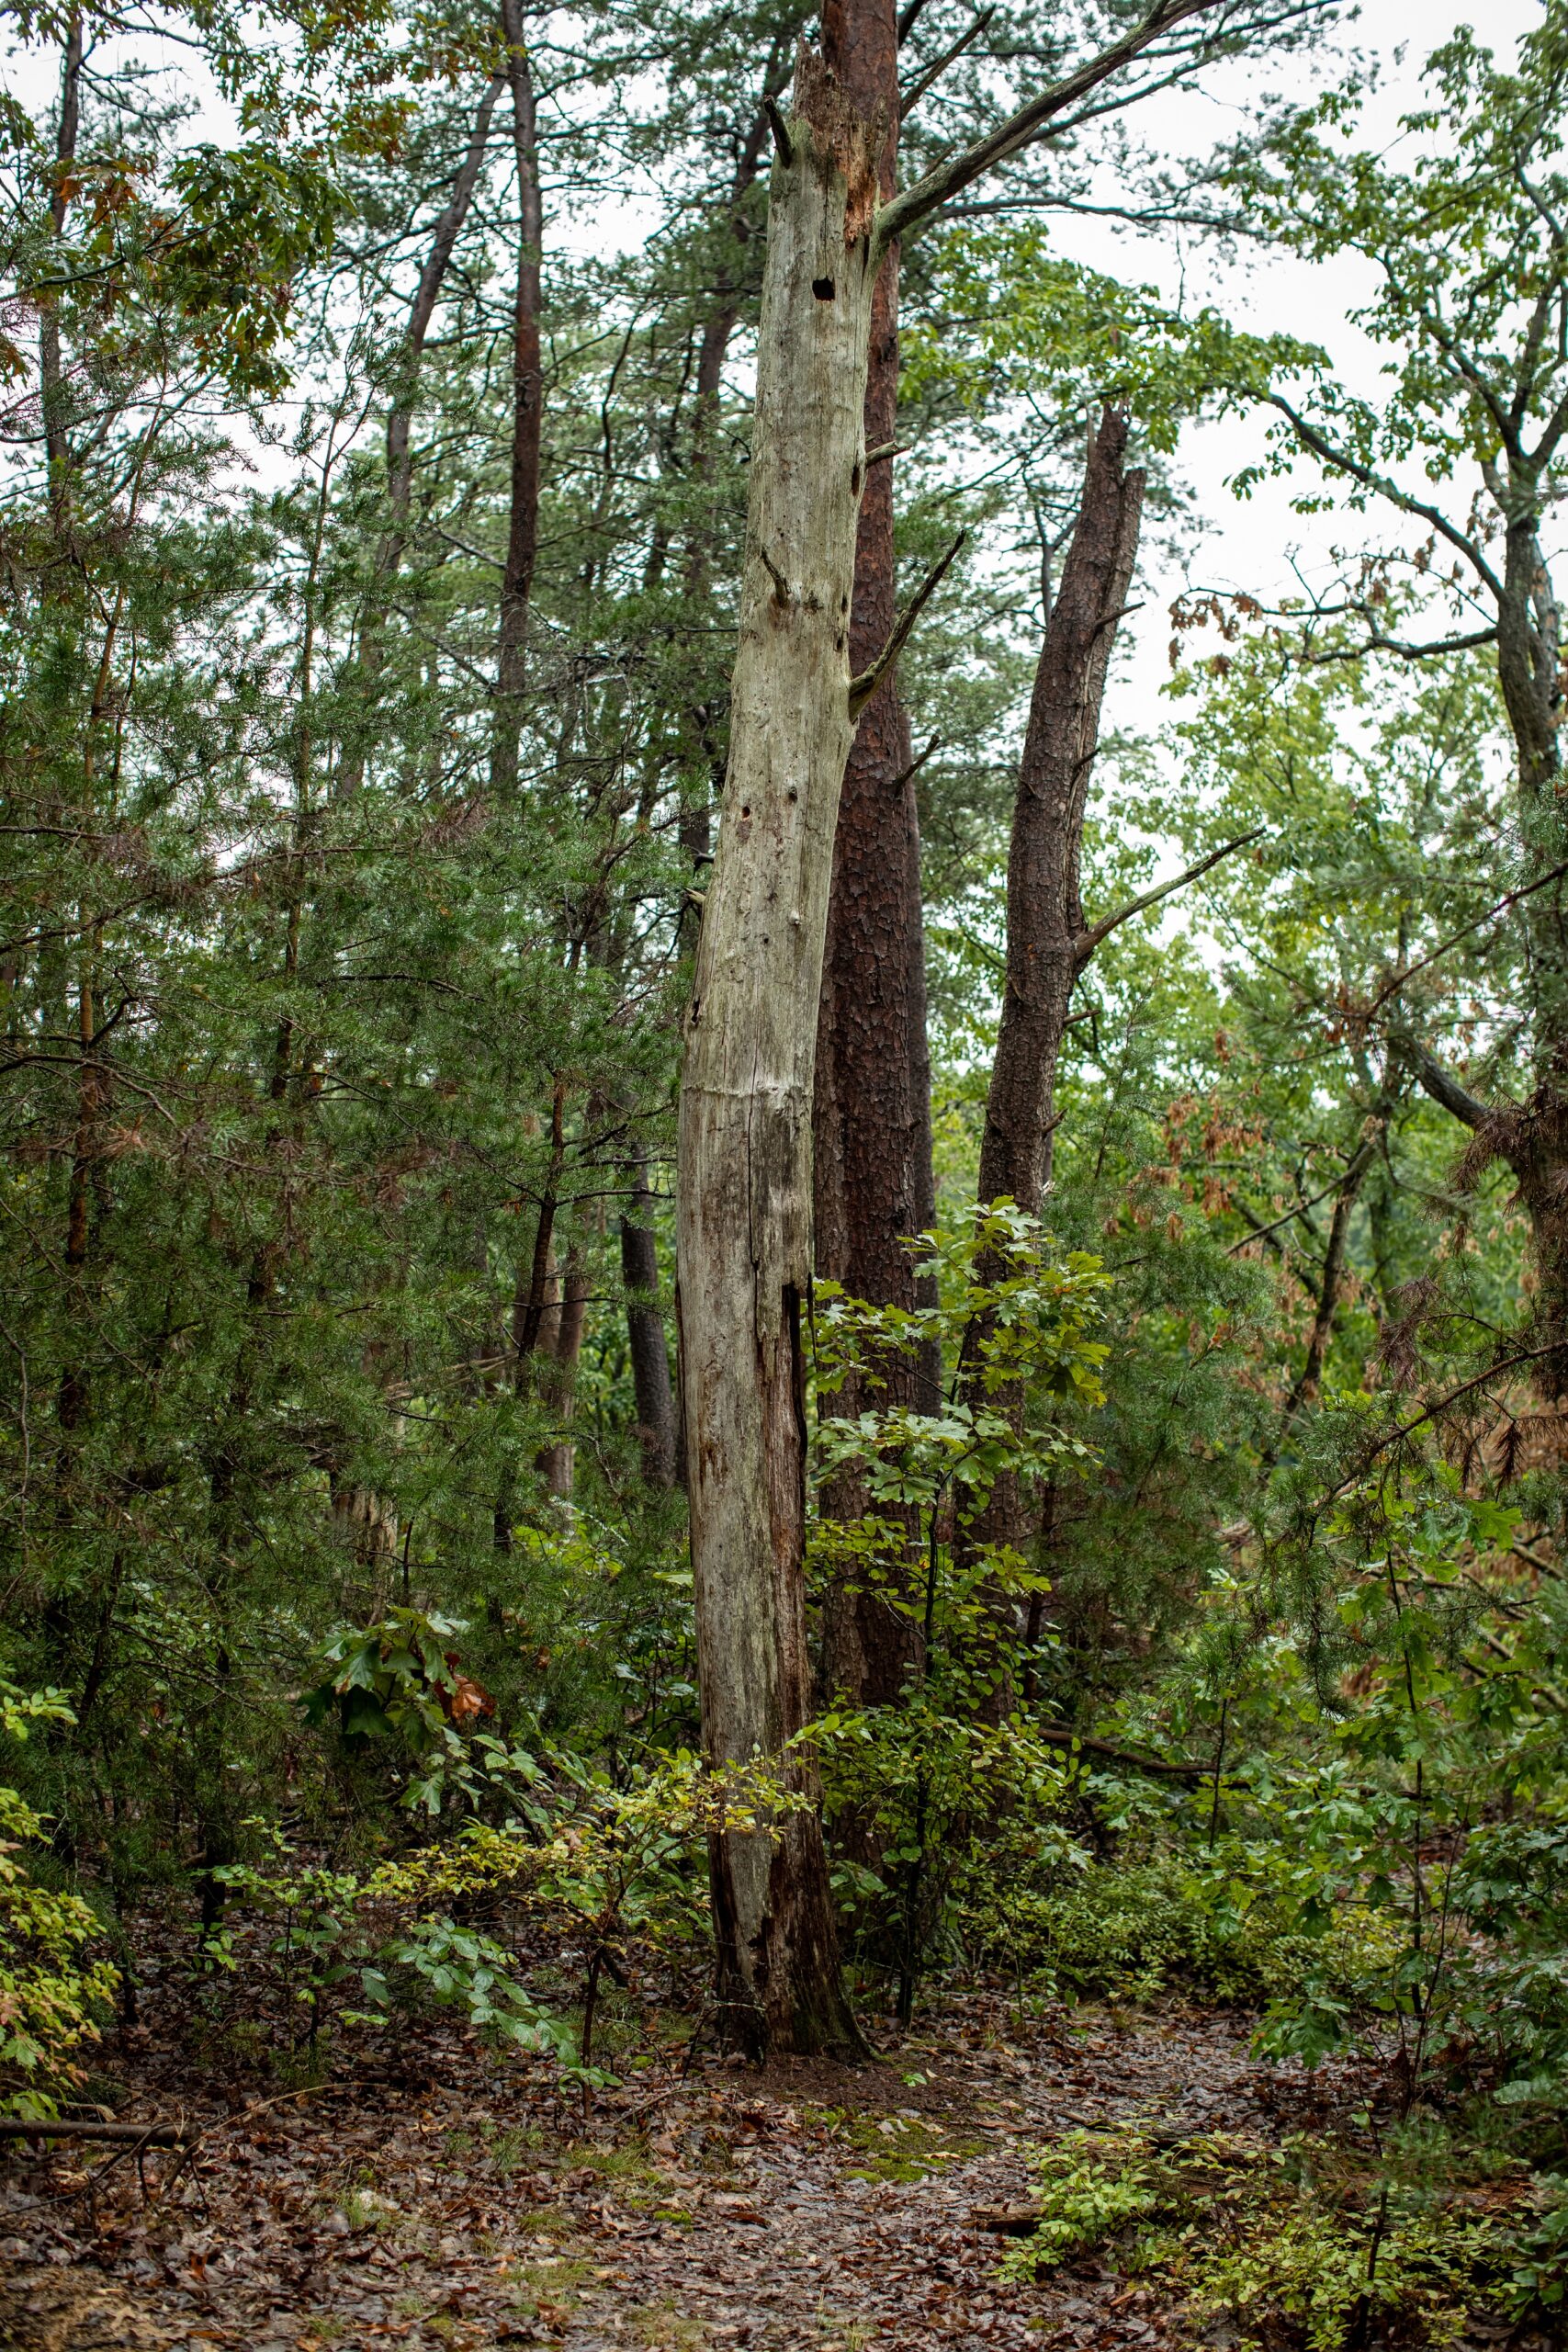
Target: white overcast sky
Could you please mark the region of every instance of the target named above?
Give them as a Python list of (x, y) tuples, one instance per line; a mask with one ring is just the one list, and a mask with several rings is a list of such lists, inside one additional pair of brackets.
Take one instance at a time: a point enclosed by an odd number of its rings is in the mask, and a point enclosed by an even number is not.
[[(1302, 517), (1290, 511), (1288, 484), (1265, 481), (1245, 503), (1227, 490), (1226, 480), (1262, 451), (1265, 427), (1261, 419), (1234, 419), (1189, 430), (1178, 459), (1202, 528), (1181, 563), (1156, 562), (1145, 605), (1123, 641), (1109, 722), (1119, 728), (1154, 730), (1170, 712), (1158, 691), (1168, 676), (1169, 603), (1186, 583), (1245, 590), (1269, 605), (1298, 588), (1300, 576), (1326, 581), (1332, 576), (1331, 547), (1356, 526), (1328, 515)], [(1236, 263), (1215, 272), (1195, 241), (1185, 248), (1118, 233), (1107, 225), (1081, 220), (1062, 221), (1055, 233), (1062, 249), (1109, 272), (1158, 284), (1172, 300), (1180, 288), (1209, 295), (1230, 319), (1260, 334), (1285, 330), (1322, 343), (1357, 390), (1376, 390), (1378, 356), (1346, 317), (1371, 288), (1371, 273), (1354, 257), (1314, 266), (1287, 258)], [(1379, 61), (1382, 88), (1365, 120), (1372, 136), (1394, 140), (1400, 116), (1420, 101), (1420, 62), (1461, 23), (1474, 24), (1501, 63), (1511, 62), (1516, 40), (1540, 19), (1540, 1), (1365, 0), (1338, 39)], [(1141, 141), (1173, 156), (1202, 153), (1247, 125), (1247, 76), (1239, 71), (1202, 92), (1146, 102), (1134, 118)], [(47, 49), (11, 48), (2, 69), (7, 85), (43, 119), (52, 113), (58, 84), (58, 59)], [(641, 232), (640, 206), (617, 198), (594, 216), (558, 224), (557, 232), (579, 247), (625, 242)], [(211, 98), (209, 94), (191, 133), (220, 140), (234, 136), (231, 111)], [(1305, 96), (1314, 76), (1292, 63), (1271, 70), (1264, 59), (1254, 86), (1268, 90), (1293, 78)], [(176, 71), (189, 71), (189, 52), (179, 52)], [(111, 58), (135, 44), (113, 42)], [(175, 63), (164, 49), (157, 62)]]
[[(1158, 691), (1168, 676), (1169, 604), (1184, 584), (1247, 591), (1268, 605), (1300, 590), (1299, 575), (1325, 582), (1333, 576), (1331, 548), (1354, 537), (1356, 518), (1298, 515), (1290, 510), (1291, 484), (1268, 481), (1241, 502), (1225, 487), (1229, 479), (1263, 451), (1264, 421), (1232, 418), (1191, 429), (1184, 437), (1178, 465), (1191, 489), (1202, 532), (1181, 563), (1156, 567), (1147, 605), (1133, 620), (1134, 641), (1122, 661), (1108, 724), (1151, 730), (1171, 713)], [(1373, 289), (1373, 272), (1354, 256), (1319, 266), (1280, 257), (1229, 268), (1211, 281), (1215, 302), (1234, 322), (1258, 334), (1289, 332), (1324, 344), (1355, 390), (1376, 392), (1380, 355), (1346, 318)], [(1472, 25), (1504, 67), (1512, 63), (1518, 38), (1541, 21), (1540, 0), (1495, 0), (1455, 6), (1450, 0), (1367, 0), (1345, 40), (1380, 61), (1382, 89), (1364, 120), (1371, 136), (1394, 141), (1400, 118), (1422, 101), (1420, 64), (1461, 23)], [(1074, 224), (1061, 237), (1077, 256), (1111, 271), (1157, 282), (1175, 294), (1175, 257), (1148, 242), (1116, 239), (1089, 223)], [(1170, 102), (1172, 144), (1191, 153), (1204, 145), (1203, 113), (1185, 99)], [(1236, 120), (1214, 105), (1211, 140), (1217, 144)], [(1140, 117), (1140, 131), (1156, 138), (1153, 122)], [(1303, 488), (1316, 480), (1312, 469), (1302, 469)], [(1186, 285), (1194, 285), (1190, 247)]]

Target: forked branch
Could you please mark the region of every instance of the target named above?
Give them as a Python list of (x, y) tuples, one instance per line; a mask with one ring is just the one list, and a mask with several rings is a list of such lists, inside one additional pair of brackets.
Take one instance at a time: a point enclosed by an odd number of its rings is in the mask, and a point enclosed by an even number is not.
[(908, 91), (899, 93), (899, 114), (901, 119), (908, 117), (919, 101), (946, 70), (987, 27), (996, 14), (995, 6), (985, 9), (965, 32), (922, 74)]
[(900, 237), (906, 235), (976, 179), (1031, 141), (1052, 121), (1181, 22), (1216, 8), (1222, 0), (1156, 0), (1145, 17), (1119, 40), (1089, 60), (1061, 82), (1045, 90), (981, 140), (946, 160), (878, 209), (874, 236), (874, 263)]

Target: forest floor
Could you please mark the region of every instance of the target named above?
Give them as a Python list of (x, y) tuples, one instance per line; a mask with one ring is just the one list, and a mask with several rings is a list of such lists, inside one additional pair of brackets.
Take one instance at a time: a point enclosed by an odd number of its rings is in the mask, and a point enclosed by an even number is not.
[(1175, 2323), (1145, 2290), (1091, 2259), (1027, 2287), (998, 2280), (1003, 2238), (986, 2213), (1027, 2193), (1032, 2151), (1071, 2126), (1134, 2118), (1178, 2136), (1218, 2130), (1267, 2141), (1333, 2121), (1349, 2082), (1250, 2061), (1247, 2018), (1222, 2012), (1059, 2008), (1022, 2020), (1001, 1992), (953, 1997), (863, 2068), (784, 2061), (761, 2073), (718, 2058), (637, 2053), (621, 2088), (567, 2098), (533, 2062), (499, 2059), (459, 2034), (421, 2030), (378, 2074), (362, 2067), (283, 2095), (197, 2058), (188, 1995), (173, 1986), (96, 2058), (124, 2118), (187, 2118), (202, 2130), (196, 2165), (164, 2188), (177, 2158), (124, 2159), (94, 2179), (106, 2151), (64, 2143), (52, 2157), (10, 2153), (0, 2163), (0, 2343), (22, 2352), (212, 2352), (230, 2346), (254, 2352), (474, 2352), (531, 2343), (572, 2351), (892, 2352), (922, 2346), (1141, 2347), (1156, 2352)]

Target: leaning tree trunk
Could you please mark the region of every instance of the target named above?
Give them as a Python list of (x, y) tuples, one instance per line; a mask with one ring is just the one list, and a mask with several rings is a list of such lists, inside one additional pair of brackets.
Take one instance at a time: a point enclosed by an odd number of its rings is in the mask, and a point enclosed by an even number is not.
[(386, 423), (386, 461), (389, 515), (375, 557), (373, 573), (359, 625), (358, 708), (341, 755), (334, 795), (341, 799), (355, 797), (362, 786), (369, 750), (378, 739), (381, 719), (379, 706), (388, 607), (408, 540), (413, 470), (412, 431), (423, 349), (456, 247), (483, 170), (491, 116), (505, 78), (496, 74), (482, 95), (468, 144), (442, 211), (410, 308)]
[[(716, 1764), (781, 1756), (807, 1719), (811, 1681), (805, 1614), (805, 1373), (800, 1320), (812, 1273), (810, 1112), (834, 826), (852, 731), (848, 642), (858, 503), (864, 477), (863, 400), (873, 292), (877, 137), (814, 57), (802, 53), (789, 131), (790, 159), (775, 163), (761, 322), (747, 538), (723, 822), (705, 915), (690, 1013), (680, 1114), (678, 1264), (682, 1363), (705, 1747)], [(737, 2035), (754, 2048), (852, 2049), (859, 2038), (839, 1981), (834, 1917), (818, 1818), (807, 1809), (784, 1817), (775, 1835), (728, 1833), (715, 1841), (712, 1872), (722, 1998)], [(799, 1782), (807, 1768), (795, 1758), (784, 1768)]]
[(1019, 775), (1010, 847), (1004, 998), (981, 1147), (977, 1198), (984, 1204), (1007, 1196), (1037, 1216), (1050, 1177), (1055, 1070), (1086, 938), (1079, 887), (1082, 834), (1108, 665), (1136, 556), (1145, 481), (1144, 471), (1123, 472), (1129, 420), (1124, 412), (1106, 410), (1090, 448), (1080, 508), (1043, 642)]
[[(1107, 409), (1090, 447), (1080, 508), (1043, 639), (1020, 769), (1010, 847), (1004, 997), (981, 1146), (977, 1199), (984, 1204), (1007, 1197), (1038, 1216), (1051, 1173), (1055, 1072), (1076, 980), (1089, 952), (1079, 887), (1082, 834), (1108, 665), (1136, 555), (1145, 475), (1123, 471), (1129, 422), (1124, 412)], [(999, 1476), (970, 1532), (973, 1543), (1022, 1546), (1028, 1539), (1024, 1498), (1015, 1475)], [(1021, 1393), (990, 1399), (1021, 1415)], [(985, 1279), (998, 1279), (1005, 1271), (999, 1263), (980, 1269)]]

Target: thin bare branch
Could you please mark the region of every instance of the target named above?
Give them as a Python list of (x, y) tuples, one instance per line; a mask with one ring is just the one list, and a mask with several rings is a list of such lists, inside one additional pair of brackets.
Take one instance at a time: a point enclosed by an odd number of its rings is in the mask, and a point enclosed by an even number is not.
[(881, 654), (867, 670), (851, 681), (849, 688), (849, 707), (852, 718), (856, 718), (894, 666), (919, 613), (967, 539), (967, 532), (961, 530), (898, 617)]
[(1431, 952), (1385, 985), (1372, 1000), (1364, 1016), (1370, 1020), (1387, 1001), (1403, 989), (1408, 981), (1436, 962), (1476, 931), (1568, 873), (1568, 860), (1564, 860), (1533, 881), (1507, 894), (1484, 913), (1454, 933)]
[(1175, 876), (1144, 893), (1086, 930), (1075, 944), (1077, 968), (1081, 972), (1104, 939), (1127, 921), (1202, 876), (1227, 855), (1258, 841), (1267, 829), (1261, 825), (1246, 835), (1224, 843)]
[(899, 114), (901, 119), (907, 118), (919, 100), (947, 69), (991, 22), (996, 13), (995, 6), (985, 9), (964, 34), (931, 64), (908, 90), (899, 93)]

